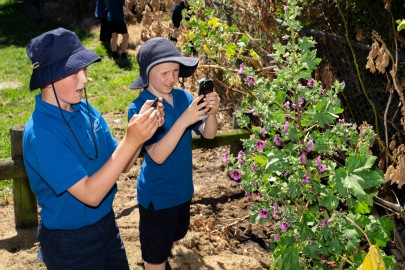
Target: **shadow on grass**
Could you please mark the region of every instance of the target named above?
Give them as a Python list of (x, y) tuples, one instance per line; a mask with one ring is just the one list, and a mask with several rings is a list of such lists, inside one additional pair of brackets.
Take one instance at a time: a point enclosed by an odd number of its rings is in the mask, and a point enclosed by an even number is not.
[(57, 19), (49, 16), (45, 13), (41, 21), (37, 22), (31, 18), (27, 10), (24, 0), (17, 0), (15, 1), (0, 1), (0, 49), (4, 47), (13, 46), (25, 48), (31, 39), (45, 32), (56, 28), (61, 27), (74, 31), (79, 37), (81, 39), (85, 38), (91, 34), (87, 30), (89, 29), (83, 29), (65, 24)]

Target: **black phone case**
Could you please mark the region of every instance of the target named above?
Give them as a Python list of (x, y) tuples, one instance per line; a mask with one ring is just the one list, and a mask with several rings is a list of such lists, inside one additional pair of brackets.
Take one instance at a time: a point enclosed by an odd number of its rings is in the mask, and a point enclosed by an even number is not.
[[(201, 80), (200, 80), (199, 84), (199, 88), (198, 95), (204, 95), (204, 96), (208, 93), (212, 92), (214, 87), (214, 83), (212, 79), (206, 78)], [(203, 102), (203, 100), (201, 100), (197, 103), (199, 104)]]

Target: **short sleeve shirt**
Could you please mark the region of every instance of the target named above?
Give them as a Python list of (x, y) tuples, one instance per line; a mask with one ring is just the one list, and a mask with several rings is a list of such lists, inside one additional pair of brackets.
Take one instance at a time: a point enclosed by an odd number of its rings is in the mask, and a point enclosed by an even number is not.
[[(90, 126), (86, 101), (73, 105), (73, 112), (61, 110), (84, 151), (81, 150), (68, 126), (64, 121), (59, 108), (43, 101), (40, 93), (36, 98), (35, 110), (25, 126), (23, 136), (23, 150), (24, 162), (32, 190), (36, 196), (38, 203), (41, 208), (40, 217), (46, 228), (68, 230), (78, 229), (95, 223), (111, 211), (113, 199), (117, 189), (115, 185), (106, 196), (99, 206), (93, 207), (86, 205), (70, 194), (67, 190), (84, 177), (93, 175), (110, 157), (117, 146), (117, 142), (111, 134), (107, 124), (102, 116), (96, 109), (89, 105), (93, 126)], [(98, 153), (97, 160), (90, 160), (86, 155), (93, 159), (95, 155), (95, 148), (93, 144), (93, 137), (91, 129), (93, 129)]]
[[(146, 151), (144, 151), (144, 159), (137, 182), (137, 193), (138, 201), (143, 207), (147, 208), (152, 201), (155, 209), (158, 210), (173, 207), (181, 204), (191, 199), (194, 191), (192, 175), (192, 131), (199, 135), (198, 127), (203, 123), (200, 121), (188, 127), (182, 136), (174, 150), (162, 164), (158, 164), (154, 162)], [(193, 96), (184, 89), (173, 89), (172, 93), (174, 106), (172, 106), (164, 100), (165, 122), (163, 126), (158, 129), (152, 138), (147, 141), (144, 145), (152, 144), (157, 142), (166, 135), (176, 121), (194, 100)], [(128, 113), (128, 119), (139, 112), (142, 106), (146, 100), (157, 98), (145, 88), (137, 98), (130, 105)]]

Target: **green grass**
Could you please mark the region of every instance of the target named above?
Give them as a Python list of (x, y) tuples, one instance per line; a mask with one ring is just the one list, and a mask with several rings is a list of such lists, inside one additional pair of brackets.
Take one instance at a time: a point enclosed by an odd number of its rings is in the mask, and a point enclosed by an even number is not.
[[(138, 67), (133, 56), (129, 62), (116, 62), (109, 58), (104, 48), (98, 40), (98, 34), (92, 34), (79, 29), (73, 29), (49, 18), (45, 18), (39, 26), (35, 24), (26, 13), (23, 0), (14, 1), (8, 0), (0, 0), (0, 83), (20, 83), (21, 87), (13, 88), (0, 88), (0, 158), (10, 158), (10, 128), (15, 125), (25, 124), (34, 109), (34, 96), (40, 93), (40, 90), (30, 91), (29, 84), (31, 73), (31, 63), (25, 51), (26, 46), (32, 38), (46, 31), (59, 27), (63, 27), (75, 31), (86, 47), (100, 55), (102, 58), (101, 62), (93, 64), (88, 68), (88, 75), (91, 80), (87, 85), (87, 92), (90, 103), (102, 113), (123, 114), (123, 121), (127, 122), (126, 113), (129, 103), (137, 96), (138, 92), (129, 89), (129, 86), (138, 74)], [(0, 194), (11, 182), (0, 182)]]

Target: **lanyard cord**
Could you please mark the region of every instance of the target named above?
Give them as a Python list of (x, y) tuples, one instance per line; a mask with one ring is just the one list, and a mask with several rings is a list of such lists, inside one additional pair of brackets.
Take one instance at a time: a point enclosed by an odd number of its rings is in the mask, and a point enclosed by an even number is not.
[(72, 128), (64, 116), (61, 108), (59, 100), (57, 96), (55, 88), (53, 83), (52, 82), (52, 86), (55, 97), (56, 100), (62, 117), (65, 123), (68, 127), (72, 134), (76, 142), (81, 150), (89, 160), (97, 160), (98, 156), (98, 150), (97, 146), (95, 142), (96, 142), (94, 131), (93, 122), (91, 118), (89, 104), (88, 102), (86, 88), (84, 88), (85, 97), (87, 106), (89, 120), (90, 122), (90, 128), (92, 132), (92, 139), (93, 145), (95, 149), (95, 156), (93, 157), (89, 157), (87, 153), (85, 152), (78, 139)]

